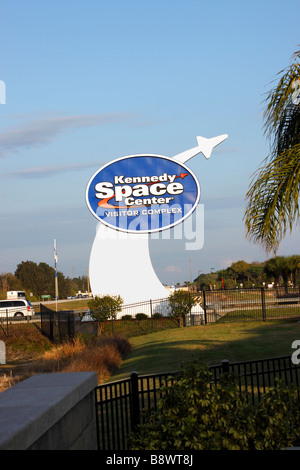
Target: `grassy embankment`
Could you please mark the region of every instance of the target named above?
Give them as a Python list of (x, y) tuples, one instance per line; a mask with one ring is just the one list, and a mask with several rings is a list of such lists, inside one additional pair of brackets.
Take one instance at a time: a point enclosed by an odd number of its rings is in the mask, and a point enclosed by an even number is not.
[(130, 353), (126, 356), (121, 365), (112, 375), (111, 380), (118, 380), (128, 377), (133, 370), (138, 371), (139, 374), (147, 374), (179, 370), (183, 363), (194, 360), (199, 360), (208, 365), (219, 364), (224, 358), (233, 362), (291, 355), (294, 351), (291, 347), (293, 341), (300, 338), (300, 323), (281, 320), (264, 322), (260, 321), (234, 323), (214, 324), (161, 331), (144, 336), (129, 338), (132, 348)]
[[(57, 306), (59, 310), (87, 310), (88, 308), (88, 298), (84, 298), (86, 299), (66, 300), (57, 302)], [(56, 302), (54, 301), (50, 301), (46, 302), (34, 302), (33, 305), (34, 309), (36, 313), (39, 313), (40, 309), (40, 303), (41, 303), (50, 309), (55, 311), (56, 309)]]
[(184, 362), (195, 360), (199, 360), (208, 365), (220, 363), (224, 358), (233, 361), (239, 361), (289, 355), (293, 352), (291, 346), (293, 341), (300, 338), (300, 322), (276, 321), (215, 324), (167, 330), (129, 338), (98, 337), (91, 341), (76, 340), (73, 344), (67, 343), (60, 345), (54, 345), (42, 335), (33, 324), (14, 325), (9, 327), (9, 334), (7, 338), (1, 331), (0, 338), (6, 345), (6, 365), (0, 365), (0, 378), (2, 375), (2, 389), (36, 373), (64, 371), (76, 371), (95, 370), (98, 374), (98, 382), (117, 380), (128, 377), (134, 369), (140, 374), (164, 372), (170, 372), (179, 369)]

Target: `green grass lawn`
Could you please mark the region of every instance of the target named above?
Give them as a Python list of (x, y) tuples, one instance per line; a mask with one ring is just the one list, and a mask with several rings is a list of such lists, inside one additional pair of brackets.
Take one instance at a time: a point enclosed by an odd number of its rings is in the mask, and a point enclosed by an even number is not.
[(147, 374), (179, 370), (184, 361), (200, 360), (207, 365), (219, 364), (224, 358), (233, 362), (289, 355), (294, 351), (291, 347), (293, 341), (300, 338), (300, 323), (277, 320), (278, 321), (229, 323), (223, 324), (215, 324), (166, 330), (145, 335), (131, 338), (132, 350), (124, 360), (120, 368), (113, 375), (109, 381), (119, 380), (128, 377), (132, 371), (136, 371), (140, 374)]
[[(58, 310), (76, 310), (81, 309), (83, 310), (88, 309), (88, 300), (90, 299), (85, 298), (84, 299), (72, 300), (66, 300), (62, 302), (61, 301), (57, 303)], [(37, 314), (40, 310), (40, 303), (41, 303), (50, 309), (54, 311), (56, 310), (56, 305), (55, 301), (50, 301), (52, 302), (47, 302), (33, 303), (34, 309)]]

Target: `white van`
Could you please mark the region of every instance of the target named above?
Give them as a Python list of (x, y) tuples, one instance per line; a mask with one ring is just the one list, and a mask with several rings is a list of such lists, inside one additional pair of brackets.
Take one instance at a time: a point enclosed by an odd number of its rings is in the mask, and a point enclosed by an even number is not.
[(35, 312), (33, 307), (28, 299), (19, 299), (5, 300), (0, 300), (0, 317), (24, 317), (33, 315)]

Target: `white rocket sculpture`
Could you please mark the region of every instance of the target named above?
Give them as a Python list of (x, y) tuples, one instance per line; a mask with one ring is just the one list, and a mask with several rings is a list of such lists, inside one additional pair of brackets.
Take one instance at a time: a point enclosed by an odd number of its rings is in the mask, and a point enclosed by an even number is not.
[[(162, 299), (168, 297), (169, 293), (159, 280), (153, 268), (150, 256), (148, 241), (149, 233), (126, 233), (126, 231), (116, 229), (100, 221), (98, 224), (96, 234), (91, 251), (89, 266), (89, 276), (92, 293), (99, 296), (107, 294), (112, 295), (120, 295), (124, 301), (124, 305), (156, 299)], [(198, 145), (195, 147), (173, 157), (173, 161), (183, 164), (191, 158), (200, 153), (204, 155), (206, 159), (210, 158), (213, 149), (227, 138), (227, 134), (208, 139), (203, 137), (197, 137)]]

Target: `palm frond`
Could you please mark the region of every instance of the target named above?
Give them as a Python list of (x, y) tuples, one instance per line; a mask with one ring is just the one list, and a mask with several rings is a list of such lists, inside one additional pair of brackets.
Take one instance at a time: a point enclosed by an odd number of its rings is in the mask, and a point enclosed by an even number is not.
[(262, 244), (268, 252), (272, 251), (276, 252), (280, 242), (288, 230), (292, 231), (292, 228), (299, 218), (300, 168), (300, 104), (295, 104), (293, 97), (296, 87), (300, 87), (300, 50), (293, 55), (294, 62), (285, 70), (281, 72), (281, 76), (276, 87), (268, 93), (266, 100), (267, 105), (264, 114), (264, 132), (270, 140), (271, 151), (255, 174), (250, 184), (250, 188), (246, 195), (247, 204), (244, 219), (246, 227), (246, 235), (252, 242)]
[(296, 144), (287, 151), (282, 153), (268, 163), (268, 157), (265, 161), (262, 167), (256, 172), (246, 195), (247, 205), (244, 218), (246, 229), (246, 237), (256, 243), (261, 243), (268, 252), (272, 251), (276, 252), (280, 242), (285, 235), (288, 229), (291, 231), (300, 214), (299, 207), (300, 179), (300, 144)]

